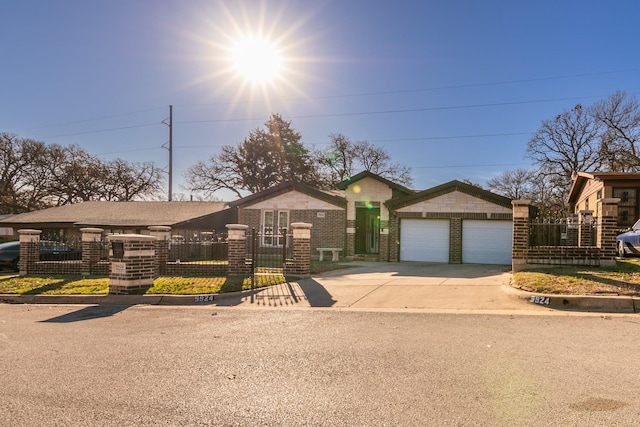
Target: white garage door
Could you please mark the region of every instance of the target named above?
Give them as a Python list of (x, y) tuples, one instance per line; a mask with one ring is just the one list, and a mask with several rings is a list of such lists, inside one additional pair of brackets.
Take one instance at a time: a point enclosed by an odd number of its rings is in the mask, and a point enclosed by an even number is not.
[(462, 233), (462, 263), (469, 263), (492, 264), (511, 264), (512, 248), (512, 221), (463, 220)]
[(406, 261), (444, 262), (449, 263), (449, 220), (409, 219), (402, 219), (400, 224), (401, 228), (400, 239), (400, 261)]

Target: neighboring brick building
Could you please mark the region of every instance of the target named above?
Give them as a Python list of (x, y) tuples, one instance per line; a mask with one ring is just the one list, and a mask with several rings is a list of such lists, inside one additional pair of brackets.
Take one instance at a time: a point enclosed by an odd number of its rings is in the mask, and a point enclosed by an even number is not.
[(237, 209), (238, 222), (260, 231), (266, 231), (267, 240), (261, 244), (278, 246), (279, 242), (267, 234), (275, 229), (286, 228), (293, 222), (312, 223), (311, 242), (312, 253), (317, 256), (316, 248), (339, 248), (343, 257), (385, 261), (422, 261), (460, 263), (488, 263), (511, 264), (512, 211), (511, 200), (471, 185), (453, 181), (418, 193), (365, 170), (338, 185), (339, 191), (323, 191), (298, 183), (285, 183), (230, 203), (231, 207)]
[(640, 217), (640, 173), (596, 172), (591, 173), (579, 172), (574, 176), (568, 199), (571, 211), (575, 214), (582, 212), (590, 212), (596, 219), (602, 215), (598, 210), (598, 200), (602, 199), (619, 198), (617, 224), (619, 228), (631, 227)]
[(103, 229), (106, 234), (149, 234), (148, 226), (170, 226), (174, 232), (182, 230), (217, 230), (226, 232), (226, 224), (238, 222), (234, 210), (229, 210), (226, 202), (142, 201), (112, 202), (108, 201), (88, 201), (9, 216), (0, 220), (0, 227), (13, 227), (14, 231), (30, 228), (42, 230), (44, 235), (54, 234), (60, 237), (71, 238), (80, 236), (82, 227), (98, 227)]

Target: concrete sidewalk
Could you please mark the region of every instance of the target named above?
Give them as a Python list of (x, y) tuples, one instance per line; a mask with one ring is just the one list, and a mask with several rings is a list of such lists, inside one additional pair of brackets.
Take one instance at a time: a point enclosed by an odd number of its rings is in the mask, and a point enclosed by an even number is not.
[(640, 298), (622, 297), (545, 295), (528, 293), (510, 287), (511, 276), (509, 266), (464, 264), (460, 265), (409, 262), (395, 263), (359, 263), (357, 267), (330, 272), (322, 275), (257, 290), (226, 294), (188, 296), (178, 295), (145, 295), (135, 296), (104, 295), (94, 296), (0, 295), (0, 302), (17, 303), (67, 304), (174, 305), (201, 305), (286, 308), (333, 308), (346, 310), (431, 311), (542, 311), (556, 310), (620, 313), (640, 312)]

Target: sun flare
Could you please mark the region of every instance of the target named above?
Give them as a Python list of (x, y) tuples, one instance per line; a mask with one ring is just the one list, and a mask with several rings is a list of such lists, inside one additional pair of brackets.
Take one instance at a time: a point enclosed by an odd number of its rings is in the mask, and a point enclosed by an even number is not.
[(235, 69), (243, 78), (252, 83), (264, 84), (279, 78), (282, 68), (283, 57), (278, 48), (271, 42), (262, 38), (252, 37), (240, 40), (232, 49), (232, 62)]

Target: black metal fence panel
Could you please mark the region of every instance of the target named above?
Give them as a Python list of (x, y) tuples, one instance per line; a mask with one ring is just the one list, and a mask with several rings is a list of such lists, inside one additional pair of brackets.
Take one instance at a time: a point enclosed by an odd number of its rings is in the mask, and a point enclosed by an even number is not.
[(202, 261), (228, 261), (228, 250), (227, 233), (220, 233), (205, 231), (199, 231), (189, 230), (173, 234), (169, 246), (169, 261), (178, 263)]
[(275, 269), (283, 270), (286, 262), (292, 259), (292, 237), (284, 228), (278, 233), (265, 233), (252, 229), (251, 233), (248, 237), (246, 247), (246, 259), (251, 260), (252, 268)]
[(288, 233), (286, 228), (282, 228), (277, 232), (268, 231), (266, 232), (258, 231), (254, 228), (248, 236), (247, 241), (245, 259), (249, 260), (251, 267), (251, 288), (280, 284), (285, 281), (284, 274), (285, 263), (291, 261), (293, 257), (292, 244), (292, 235)]
[(536, 222), (529, 223), (529, 247), (544, 246), (596, 246), (598, 232), (597, 221), (593, 221), (588, 224), (581, 224), (571, 223), (566, 220), (557, 220), (559, 221)]

